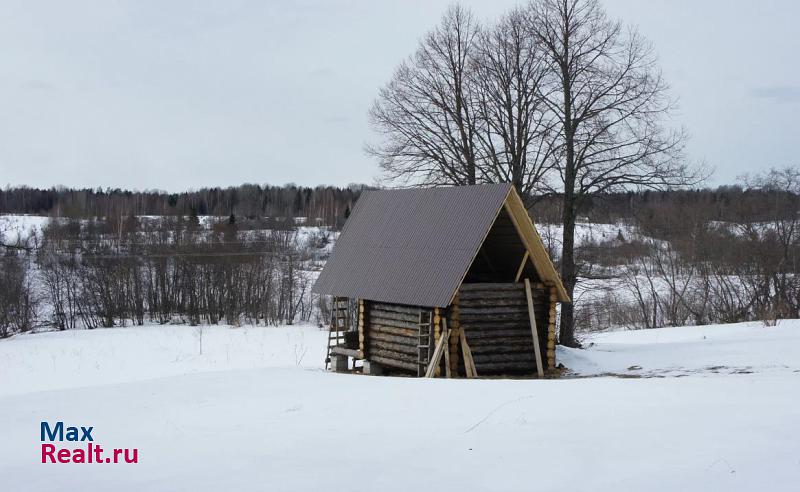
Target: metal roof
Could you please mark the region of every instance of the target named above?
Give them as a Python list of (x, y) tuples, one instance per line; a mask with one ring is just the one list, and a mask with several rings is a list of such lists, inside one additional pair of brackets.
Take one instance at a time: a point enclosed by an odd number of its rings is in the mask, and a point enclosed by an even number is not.
[[(360, 197), (343, 229), (331, 255), (313, 288), (316, 293), (408, 305), (447, 307), (452, 299), (512, 189), (509, 183), (472, 186), (365, 191)], [(547, 257), (550, 270), (552, 265)]]

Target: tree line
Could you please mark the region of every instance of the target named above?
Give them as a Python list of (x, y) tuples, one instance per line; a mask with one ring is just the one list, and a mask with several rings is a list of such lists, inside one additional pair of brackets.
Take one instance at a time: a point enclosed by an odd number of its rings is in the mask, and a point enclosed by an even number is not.
[[(580, 325), (589, 329), (617, 326), (647, 328), (693, 324), (727, 323), (758, 320), (772, 325), (781, 319), (800, 318), (800, 168), (772, 169), (744, 179), (743, 187), (735, 187), (729, 198), (741, 199), (741, 203), (731, 203), (731, 209), (701, 206), (694, 200), (659, 201), (640, 208), (635, 215), (636, 234), (625, 237), (620, 230), (618, 237), (599, 242), (590, 242), (578, 248), (577, 255), (582, 266), (579, 272), (588, 285), (585, 299), (578, 303), (577, 318)], [(700, 194), (701, 202), (710, 197)]]
[(42, 326), (50, 326), (60, 330), (142, 324), (146, 322), (204, 324), (226, 323), (236, 325), (241, 323), (277, 325), (311, 320), (316, 312), (310, 292), (313, 270), (324, 258), (324, 248), (330, 241), (330, 233), (323, 227), (304, 241), (298, 240), (298, 231), (292, 222), (273, 224), (270, 230), (239, 230), (235, 215), (205, 227), (195, 215), (144, 220), (132, 215), (120, 221), (101, 219), (52, 219), (40, 237), (31, 237), (25, 243), (6, 248), (0, 259), (2, 282), (0, 298), (0, 337)]
[(0, 189), (0, 213), (39, 214), (72, 218), (124, 216), (128, 215), (187, 216), (191, 214), (225, 216), (232, 214), (242, 217), (304, 217), (310, 225), (341, 226), (364, 185), (351, 185), (343, 188), (331, 186), (301, 187), (294, 185), (276, 186), (248, 184), (238, 186), (222, 188), (214, 187), (176, 193), (169, 193), (162, 191), (135, 191), (119, 189), (79, 189), (60, 187), (43, 189), (20, 186)]

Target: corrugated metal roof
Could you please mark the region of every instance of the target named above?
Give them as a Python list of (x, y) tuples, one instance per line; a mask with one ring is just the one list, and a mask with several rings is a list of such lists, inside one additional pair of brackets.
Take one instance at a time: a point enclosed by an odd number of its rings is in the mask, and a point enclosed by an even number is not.
[(511, 189), (510, 183), (495, 184), (458, 187), (369, 191), (363, 193), (357, 202), (339, 238), (332, 254), (313, 288), (314, 292), (339, 296), (410, 305), (447, 307)]

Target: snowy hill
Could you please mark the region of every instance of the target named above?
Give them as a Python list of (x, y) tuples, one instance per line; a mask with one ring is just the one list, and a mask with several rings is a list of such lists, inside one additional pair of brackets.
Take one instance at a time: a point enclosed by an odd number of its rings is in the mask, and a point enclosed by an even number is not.
[[(332, 374), (320, 370), (326, 334), (312, 327), (204, 327), (200, 351), (200, 328), (162, 326), (23, 335), (0, 341), (0, 471), (5, 490), (336, 490), (350, 488), (362, 490), (793, 490), (800, 479), (800, 404), (796, 398), (800, 374), (800, 321), (784, 321), (777, 327), (748, 324), (609, 333), (592, 336), (587, 351), (560, 351), (559, 358), (579, 376), (610, 373), (645, 377), (584, 377), (556, 380), (432, 380)], [(106, 465), (40, 464), (39, 423), (57, 421), (94, 427), (95, 440), (108, 447), (138, 447), (139, 463)]]

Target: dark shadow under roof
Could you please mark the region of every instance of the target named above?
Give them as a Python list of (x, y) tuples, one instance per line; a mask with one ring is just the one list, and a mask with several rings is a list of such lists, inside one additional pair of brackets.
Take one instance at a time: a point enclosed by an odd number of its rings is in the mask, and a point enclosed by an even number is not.
[(512, 188), (508, 183), (485, 185), (439, 188), (366, 191), (360, 196), (336, 244), (333, 252), (313, 288), (316, 293), (409, 305), (447, 307)]

